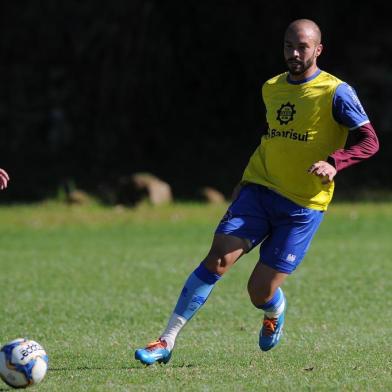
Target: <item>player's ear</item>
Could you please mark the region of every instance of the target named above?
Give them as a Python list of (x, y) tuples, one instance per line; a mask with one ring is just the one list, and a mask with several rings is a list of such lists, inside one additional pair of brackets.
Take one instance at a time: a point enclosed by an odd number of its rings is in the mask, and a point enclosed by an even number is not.
[(320, 53), (321, 55), (323, 49), (323, 45), (321, 43), (317, 45), (315, 53), (316, 57), (320, 56)]

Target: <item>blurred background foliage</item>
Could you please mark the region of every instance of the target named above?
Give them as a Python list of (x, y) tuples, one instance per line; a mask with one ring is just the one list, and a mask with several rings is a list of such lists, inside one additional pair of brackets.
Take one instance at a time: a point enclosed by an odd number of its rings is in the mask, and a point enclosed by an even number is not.
[(374, 1), (357, 4), (347, 0), (302, 2), (228, 1), (88, 0), (37, 0), (0, 2), (0, 136), (0, 166), (8, 170), (12, 178), (9, 189), (1, 195), (1, 200), (37, 200), (55, 196), (64, 185), (69, 183), (98, 196), (115, 187), (121, 177), (140, 171), (150, 172), (170, 183), (177, 198), (193, 198), (200, 186), (213, 186), (228, 195), (240, 177), (250, 155), (257, 146), (263, 121), (260, 88), (265, 80), (285, 70), (282, 47), (284, 29), (292, 20), (302, 17), (314, 19), (322, 29), (325, 48), (319, 66), (351, 84), (356, 90), (380, 138), (381, 150), (373, 159), (339, 174), (336, 191), (351, 198), (360, 191), (389, 191), (392, 187), (389, 171), (391, 166), (392, 92), (392, 74), (390, 55), (392, 51), (392, 31), (388, 3)]

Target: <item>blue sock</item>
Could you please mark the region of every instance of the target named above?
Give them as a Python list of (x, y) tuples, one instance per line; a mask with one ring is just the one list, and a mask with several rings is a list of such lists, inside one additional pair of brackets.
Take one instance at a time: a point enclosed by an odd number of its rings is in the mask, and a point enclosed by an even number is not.
[(285, 303), (285, 298), (282, 289), (279, 287), (275, 292), (273, 296), (269, 301), (262, 305), (261, 305), (257, 307), (263, 310), (264, 310), (268, 317), (276, 317), (284, 311)]
[(200, 307), (205, 303), (215, 284), (221, 277), (220, 275), (211, 272), (201, 263), (193, 272), (186, 281), (174, 310), (174, 313), (185, 318), (186, 320), (190, 320)]

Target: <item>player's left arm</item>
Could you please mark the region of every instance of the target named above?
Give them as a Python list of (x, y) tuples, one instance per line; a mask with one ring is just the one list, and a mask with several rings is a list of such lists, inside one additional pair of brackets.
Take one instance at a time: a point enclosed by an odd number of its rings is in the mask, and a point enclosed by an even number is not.
[(339, 149), (330, 155), (327, 160), (330, 163), (336, 168), (338, 172), (373, 156), (379, 149), (379, 142), (375, 130), (370, 122), (355, 129), (344, 149)]
[(338, 172), (373, 156), (379, 149), (379, 143), (377, 135), (364, 110), (354, 90), (347, 83), (342, 83), (337, 89), (335, 93), (333, 105), (333, 113), (336, 121), (348, 127), (350, 131), (349, 137), (345, 147), (334, 152), (328, 157), (326, 161), (320, 161), (313, 164), (308, 172), (324, 178), (323, 183), (331, 182)]
[(10, 180), (9, 177), (8, 173), (3, 169), (0, 168), (0, 190), (7, 188), (8, 181)]

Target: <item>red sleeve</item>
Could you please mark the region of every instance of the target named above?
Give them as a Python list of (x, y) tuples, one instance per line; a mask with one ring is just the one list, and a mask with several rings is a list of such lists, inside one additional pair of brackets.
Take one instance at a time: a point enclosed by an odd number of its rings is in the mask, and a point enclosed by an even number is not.
[(341, 170), (358, 163), (374, 155), (379, 149), (379, 142), (375, 131), (371, 124), (369, 123), (349, 132), (354, 134), (351, 136), (356, 140), (346, 143), (345, 149), (340, 149), (331, 154), (328, 158), (327, 161), (335, 167), (338, 172)]

